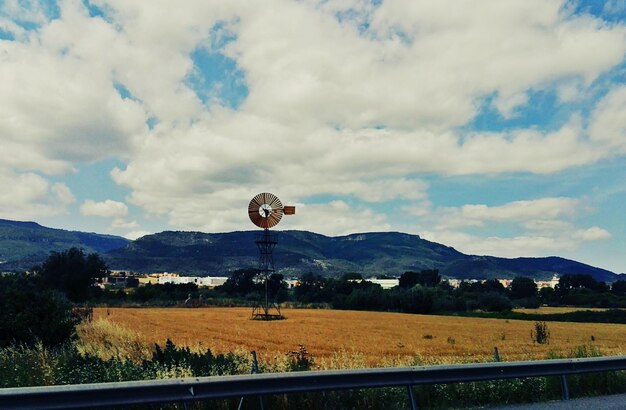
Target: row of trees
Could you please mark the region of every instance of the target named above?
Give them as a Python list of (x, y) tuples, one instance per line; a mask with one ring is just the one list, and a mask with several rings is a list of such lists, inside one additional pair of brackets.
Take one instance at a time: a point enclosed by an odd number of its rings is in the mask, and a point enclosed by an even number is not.
[[(535, 308), (542, 304), (614, 307), (626, 307), (625, 281), (617, 281), (610, 287), (588, 275), (564, 275), (555, 289), (545, 288), (539, 290), (534, 280), (526, 277), (515, 277), (507, 288), (496, 279), (479, 282), (462, 282), (458, 288), (453, 288), (447, 281), (443, 281), (437, 270), (424, 270), (419, 272), (406, 272), (400, 276), (398, 287), (384, 291), (379, 285), (363, 280), (361, 275), (352, 273), (339, 278), (331, 278), (311, 273), (304, 274), (300, 277), (298, 286), (288, 292), (282, 280), (282, 275), (271, 275), (268, 283), (270, 296), (279, 302), (287, 300), (305, 304), (322, 303), (344, 309), (387, 310), (424, 313), (448, 311), (463, 311), (474, 310), (499, 311), (508, 310), (515, 306)], [(217, 289), (217, 293), (223, 292), (230, 296), (255, 298), (264, 291), (262, 284), (255, 281), (257, 272), (253, 270), (236, 271), (223, 287)]]
[[(302, 304), (325, 304), (339, 309), (386, 310), (413, 313), (424, 313), (480, 310), (491, 311), (509, 310), (514, 306), (537, 307), (541, 304), (616, 307), (626, 307), (626, 280), (620, 280), (609, 286), (588, 275), (563, 275), (555, 289), (545, 288), (538, 290), (532, 278), (516, 277), (506, 289), (497, 279), (478, 282), (463, 282), (456, 289), (443, 280), (437, 270), (424, 270), (419, 272), (406, 272), (399, 277), (399, 286), (386, 290), (354, 273), (346, 274), (339, 278), (331, 278), (311, 273), (301, 275), (298, 286), (289, 290), (281, 274), (272, 274), (268, 279), (267, 286), (270, 298), (278, 302), (290, 301)], [(96, 254), (85, 254), (82, 249), (72, 248), (62, 252), (53, 252), (47, 260), (27, 274), (0, 276), (0, 347), (14, 342), (33, 343), (36, 339), (47, 345), (54, 345), (72, 338), (78, 318), (72, 315), (72, 306), (86, 302), (99, 303), (132, 301), (137, 303), (178, 302), (190, 298), (212, 298), (259, 299), (265, 292), (265, 284), (259, 280), (259, 271), (255, 269), (236, 270), (224, 285), (213, 290), (200, 289), (194, 284), (175, 285), (171, 284), (137, 287), (128, 294), (123, 291), (104, 291), (93, 285), (109, 273), (104, 261)]]

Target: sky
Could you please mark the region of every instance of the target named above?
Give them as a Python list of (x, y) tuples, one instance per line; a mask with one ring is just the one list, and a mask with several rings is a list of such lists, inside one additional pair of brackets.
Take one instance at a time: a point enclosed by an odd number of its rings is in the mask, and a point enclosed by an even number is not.
[(166, 230), (221, 232), (256, 229), (247, 217), (248, 201), (259, 192), (274, 192), (285, 205), (296, 205), (296, 216), (285, 216), (276, 229), (303, 229), (331, 236), (390, 230), (415, 234), (471, 254), (509, 257), (557, 255), (621, 273), (626, 267), (626, 0), (413, 0), (187, 1), (69, 0), (0, 0), (0, 219), (32, 221), (57, 228), (121, 235), (130, 239)]

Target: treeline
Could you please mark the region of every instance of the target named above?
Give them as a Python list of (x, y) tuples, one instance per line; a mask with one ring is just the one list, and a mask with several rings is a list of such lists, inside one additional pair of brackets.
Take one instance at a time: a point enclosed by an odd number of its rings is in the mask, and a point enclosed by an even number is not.
[[(109, 273), (106, 264), (97, 254), (86, 254), (80, 249), (72, 248), (62, 252), (53, 252), (42, 265), (34, 267), (30, 273), (0, 276), (0, 346), (18, 343), (56, 345), (73, 338), (75, 325), (80, 319), (73, 310), (76, 305), (179, 305), (192, 306), (215, 305), (250, 305), (264, 298), (266, 283), (257, 269), (243, 269), (234, 272), (224, 285), (213, 289), (199, 288), (194, 284), (168, 284), (139, 286), (131, 289), (104, 290), (94, 285)], [(280, 303), (288, 302), (296, 306), (322, 306), (340, 309), (388, 311), (420, 314), (461, 312), (508, 312), (514, 307), (536, 308), (543, 304), (554, 306), (567, 305), (589, 307), (626, 308), (626, 280), (617, 281), (610, 286), (587, 275), (563, 275), (554, 289), (548, 288), (538, 289), (532, 278), (516, 277), (506, 289), (498, 280), (463, 282), (456, 289), (440, 277), (438, 270), (425, 270), (418, 272), (405, 272), (399, 278), (399, 285), (391, 289), (384, 289), (379, 285), (363, 279), (360, 274), (350, 273), (336, 279), (311, 273), (302, 274), (296, 287), (288, 288), (283, 276), (279, 274), (271, 274), (266, 282), (270, 300)]]
[[(324, 304), (337, 309), (392, 311), (410, 313), (462, 312), (479, 310), (489, 312), (504, 312), (516, 307), (536, 308), (543, 304), (555, 306), (566, 305), (612, 308), (626, 307), (626, 281), (617, 281), (610, 287), (588, 275), (564, 275), (554, 289), (546, 288), (539, 289), (532, 279), (524, 277), (515, 277), (507, 288), (496, 280), (461, 282), (458, 288), (453, 287), (439, 275), (438, 270), (425, 270), (418, 272), (405, 272), (399, 278), (399, 285), (391, 289), (383, 289), (380, 285), (364, 280), (358, 273), (347, 274), (339, 278), (331, 278), (311, 273), (302, 275), (293, 289), (287, 290), (281, 274), (270, 275), (268, 283), (269, 297), (278, 302), (289, 301), (305, 305)], [(231, 297), (254, 299), (264, 290), (263, 284), (255, 281), (256, 272), (252, 270), (242, 270), (234, 273), (224, 286), (216, 289), (215, 294), (223, 293)]]

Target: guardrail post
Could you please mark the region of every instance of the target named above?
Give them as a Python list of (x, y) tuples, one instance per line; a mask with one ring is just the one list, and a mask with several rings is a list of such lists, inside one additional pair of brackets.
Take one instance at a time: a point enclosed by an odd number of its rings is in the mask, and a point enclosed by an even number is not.
[(569, 389), (567, 381), (566, 375), (561, 375), (560, 377), (560, 381), (562, 393), (562, 396), (563, 400), (569, 400), (570, 398)]
[[(257, 356), (256, 351), (251, 351), (252, 359), (251, 370), (251, 374), (258, 374), (259, 372)], [(258, 396), (260, 410), (264, 410), (264, 405), (262, 396)], [(244, 397), (241, 397), (238, 407), (238, 410), (241, 410), (243, 405)]]
[(411, 385), (407, 385), (408, 398), (409, 404), (411, 410), (417, 410), (417, 406), (414, 395), (413, 390), (413, 386)]

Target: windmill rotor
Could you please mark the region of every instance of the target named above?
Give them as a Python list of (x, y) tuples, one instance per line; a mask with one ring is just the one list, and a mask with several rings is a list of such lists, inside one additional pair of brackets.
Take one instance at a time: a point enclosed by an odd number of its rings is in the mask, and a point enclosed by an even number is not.
[(258, 193), (250, 202), (248, 208), (248, 215), (250, 219), (255, 225), (264, 229), (268, 229), (273, 227), (279, 223), (283, 215), (291, 215), (295, 214), (295, 206), (284, 206), (278, 197), (271, 193)]

